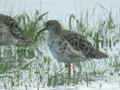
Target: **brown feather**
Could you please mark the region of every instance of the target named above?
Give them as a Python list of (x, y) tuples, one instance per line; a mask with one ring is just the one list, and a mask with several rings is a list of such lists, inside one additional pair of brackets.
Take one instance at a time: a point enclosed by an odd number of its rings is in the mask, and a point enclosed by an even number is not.
[(82, 51), (83, 54), (88, 58), (105, 58), (108, 56), (106, 54), (102, 52), (95, 49), (92, 45), (85, 37), (78, 33), (72, 31), (64, 30), (62, 31), (65, 32), (61, 34), (64, 36), (64, 37), (70, 44), (74, 49), (78, 51)]

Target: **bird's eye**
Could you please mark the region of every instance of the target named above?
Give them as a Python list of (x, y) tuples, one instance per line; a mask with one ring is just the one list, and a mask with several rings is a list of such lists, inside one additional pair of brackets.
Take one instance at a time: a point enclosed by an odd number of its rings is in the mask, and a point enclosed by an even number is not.
[(9, 23), (9, 26), (12, 27), (15, 25), (13, 23)]
[(13, 25), (17, 28), (18, 28), (18, 25), (17, 24)]
[(46, 27), (50, 26), (49, 25), (48, 21), (46, 24)]

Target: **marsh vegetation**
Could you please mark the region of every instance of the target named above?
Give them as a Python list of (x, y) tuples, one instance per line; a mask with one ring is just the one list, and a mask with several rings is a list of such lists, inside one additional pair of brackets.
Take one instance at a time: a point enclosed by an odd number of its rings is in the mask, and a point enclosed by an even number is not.
[[(102, 81), (107, 82), (116, 81), (120, 82), (120, 58), (119, 60), (120, 51), (119, 47), (120, 41), (120, 23), (116, 21), (115, 16), (114, 16), (112, 11), (110, 10), (104, 17), (103, 19), (99, 19), (95, 21), (93, 25), (91, 25), (91, 21), (89, 21), (89, 12), (83, 13), (81, 14), (79, 18), (72, 14), (70, 16), (68, 19), (69, 22), (66, 22), (69, 26), (70, 29), (76, 32), (78, 32), (85, 36), (96, 48), (96, 49), (101, 50), (109, 55), (109, 58), (105, 59), (96, 60), (92, 60), (81, 63), (82, 67), (82, 70), (80, 75), (72, 73), (71, 79), (68, 78), (67, 70), (67, 66), (62, 63), (59, 63), (55, 60), (51, 60), (54, 58), (51, 58), (47, 50), (46, 51), (45, 41), (46, 33), (41, 33), (39, 37), (37, 39), (32, 45), (28, 46), (1, 46), (0, 49), (0, 87), (3, 88), (10, 88), (23, 86), (27, 88), (28, 87), (37, 87), (38, 89), (39, 90), (40, 87), (48, 87), (64, 86), (82, 84), (86, 84), (86, 86), (90, 85), (93, 82)], [(44, 23), (48, 20), (47, 15), (49, 15), (50, 14), (46, 12), (44, 13), (39, 12), (39, 10), (36, 10), (34, 14), (30, 15), (26, 13), (19, 15), (14, 16), (14, 17), (21, 27), (23, 32), (30, 36), (34, 41), (35, 36), (39, 30), (43, 27)], [(12, 48), (13, 50), (11, 53), (8, 48)], [(77, 65), (77, 73), (78, 71), (79, 65), (78, 67)]]

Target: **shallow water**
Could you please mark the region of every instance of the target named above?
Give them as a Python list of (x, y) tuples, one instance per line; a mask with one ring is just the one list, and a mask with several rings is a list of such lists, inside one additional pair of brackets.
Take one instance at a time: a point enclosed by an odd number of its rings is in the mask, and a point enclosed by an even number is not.
[[(65, 20), (69, 18), (66, 17), (70, 16), (71, 13), (73, 13), (77, 16), (78, 16), (82, 13), (80, 12), (85, 12), (85, 10), (90, 9), (89, 11), (94, 9), (95, 8), (97, 12), (97, 13), (99, 12), (101, 13), (102, 11), (101, 17), (104, 13), (103, 12), (104, 7), (106, 8), (105, 11), (106, 13), (107, 11), (107, 9), (110, 8), (114, 10), (115, 12), (116, 8), (120, 7), (120, 1), (118, 0), (114, 1), (116, 0), (91, 0), (93, 1), (87, 0), (54, 0), (1, 0), (0, 3), (0, 13), (7, 13), (11, 15), (15, 15), (23, 12), (24, 11), (31, 14), (33, 13), (35, 9), (37, 9), (41, 10), (42, 13), (48, 11), (49, 13), (48, 17), (51, 18), (56, 18), (61, 20)], [(38, 77), (33, 73), (35, 72), (39, 71), (38, 72), (43, 70), (39, 75), (46, 75), (46, 73), (43, 69), (44, 67), (46, 71), (47, 68), (47, 64), (46, 66), (42, 64), (38, 61), (38, 63), (40, 63), (43, 68), (39, 68), (38, 66), (35, 67), (32, 63), (33, 67), (30, 74), (28, 71), (28, 77), (30, 77), (32, 78), (30, 79), (34, 79), (33, 77), (36, 77), (35, 80)], [(95, 69), (99, 69), (101, 70), (106, 69), (107, 65), (103, 62), (99, 61), (102, 63), (97, 63), (98, 65), (99, 66)], [(116, 52), (117, 48), (118, 49), (119, 45), (115, 47), (114, 46), (112, 53), (110, 49), (108, 52), (108, 53), (114, 56), (115, 53), (115, 55), (119, 53), (120, 52)], [(55, 63), (54, 65), (51, 65), (50, 70), (52, 70), (51, 72), (55, 71), (54, 72), (58, 70), (59, 66)], [(23, 72), (21, 76), (23, 75), (25, 79), (25, 76), (25, 74), (27, 78), (27, 72)], [(88, 89), (87, 88), (87, 86), (85, 86), (85, 90), (87, 90), (91, 89), (91, 88), (88, 87)], [(95, 14), (98, 20), (98, 15), (100, 16), (100, 14), (96, 14)], [(24, 80), (27, 82), (25, 83), (29, 84), (28, 83), (26, 80), (30, 81), (29, 80), (28, 78)], [(117, 80), (119, 78), (115, 76), (114, 76)], [(39, 81), (39, 79), (38, 82), (38, 86), (40, 86)], [(105, 90), (103, 89), (97, 88), (97, 90), (99, 89), (101, 90)], [(112, 72), (111, 68), (109, 69), (109, 68), (107, 69), (111, 70), (110, 73)], [(54, 68), (54, 66), (58, 66), (57, 68)], [(104, 6), (103, 8), (101, 5), (101, 3)], [(104, 14), (103, 18), (106, 18)], [(82, 70), (86, 71), (85, 68)], [(36, 71), (33, 70), (36, 68)], [(102, 83), (103, 85), (104, 87), (104, 83)], [(21, 77), (20, 79), (17, 80), (21, 80)], [(31, 84), (33, 85), (33, 83), (30, 83)], [(94, 87), (96, 88), (97, 85)], [(90, 19), (94, 20), (91, 18), (90, 18)], [(115, 86), (111, 87), (114, 88), (114, 87)], [(88, 66), (90, 65), (85, 65)], [(88, 68), (90, 67), (85, 67)], [(108, 74), (107, 72), (107, 74), (106, 77)], [(46, 78), (45, 80), (47, 81)], [(23, 82), (25, 81), (20, 81)], [(70, 89), (73, 90), (75, 89)], [(62, 64), (61, 66), (63, 66)], [(103, 68), (102, 66), (103, 64)], [(91, 70), (93, 70), (92, 68)], [(98, 83), (97, 81), (96, 85), (97, 83)], [(117, 84), (119, 84), (118, 82)], [(63, 86), (62, 88), (64, 88)], [(24, 88), (23, 90), (25, 90)], [(82, 90), (84, 90), (83, 88)], [(109, 80), (109, 77), (108, 78)]]

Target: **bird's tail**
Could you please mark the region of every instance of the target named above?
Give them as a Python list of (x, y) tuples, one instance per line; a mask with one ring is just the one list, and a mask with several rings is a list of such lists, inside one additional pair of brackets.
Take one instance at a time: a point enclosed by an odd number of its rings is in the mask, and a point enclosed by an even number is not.
[(87, 54), (88, 58), (94, 58), (98, 59), (103, 58), (107, 58), (108, 56), (108, 55), (102, 52), (97, 50), (94, 48), (93, 48), (90, 50), (92, 51)]
[(93, 58), (99, 59), (102, 58), (107, 58), (108, 56), (108, 55), (100, 51), (97, 51), (93, 53)]

